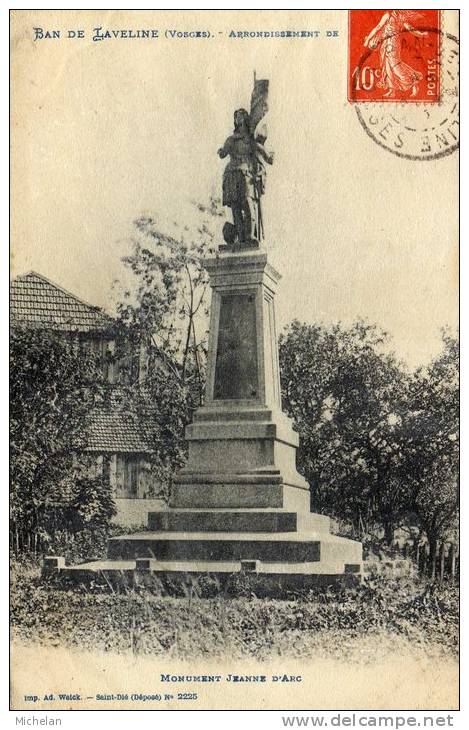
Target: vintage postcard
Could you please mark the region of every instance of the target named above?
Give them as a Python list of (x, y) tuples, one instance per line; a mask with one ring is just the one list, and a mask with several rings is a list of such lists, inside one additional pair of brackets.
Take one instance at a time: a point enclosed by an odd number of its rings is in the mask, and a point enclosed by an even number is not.
[(459, 387), (458, 270), (459, 13), (447, 10), (132, 10), (11, 10), (11, 164), (10, 401), (11, 710), (40, 712), (53, 725), (56, 710), (278, 710), (332, 713), (340, 727), (345, 711), (439, 711), (439, 725), (450, 725), (459, 704)]

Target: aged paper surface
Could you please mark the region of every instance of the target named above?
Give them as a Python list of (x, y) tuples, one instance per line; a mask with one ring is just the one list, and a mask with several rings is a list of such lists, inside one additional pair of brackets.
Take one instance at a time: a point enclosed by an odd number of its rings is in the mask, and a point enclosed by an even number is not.
[[(12, 156), (12, 276), (36, 270), (88, 302), (111, 309), (113, 280), (123, 276), (120, 260), (126, 253), (133, 219), (152, 210), (169, 221), (183, 218), (189, 202), (220, 194), (222, 166), (215, 153), (232, 127), (233, 110), (248, 105), (253, 76), (270, 79), (269, 142), (277, 155), (269, 177), (264, 209), (267, 246), (283, 276), (277, 311), (280, 327), (292, 320), (351, 322), (362, 316), (390, 331), (397, 354), (412, 368), (428, 362), (438, 351), (441, 327), (458, 327), (458, 155), (454, 134), (438, 135), (442, 103), (456, 98), (447, 65), (455, 56), (459, 34), (457, 11), (441, 11), (441, 103), (430, 101), (421, 107), (430, 131), (416, 131), (415, 116), (407, 119), (408, 101), (364, 106), (348, 98), (349, 31), (347, 11), (86, 11), (13, 11), (11, 18)], [(372, 662), (346, 664), (328, 656), (298, 661), (279, 656), (276, 663), (213, 657), (188, 663), (173, 658), (95, 653), (14, 641), (12, 649), (12, 708), (17, 709), (313, 709), (362, 708), (455, 709), (458, 704), (458, 666), (453, 658), (410, 656), (398, 645)], [(222, 675), (223, 681), (206, 684), (164, 685), (161, 675)], [(266, 683), (245, 685), (225, 682), (226, 674), (267, 675)], [(186, 704), (163, 697), (176, 691), (197, 692), (197, 700)], [(393, 113), (406, 133), (400, 137), (389, 122)], [(56, 699), (66, 692), (82, 696), (80, 702)], [(303, 678), (289, 683), (272, 680), (273, 675)], [(151, 695), (145, 702), (128, 699), (134, 694)], [(120, 695), (124, 698), (101, 701), (96, 695)], [(37, 696), (34, 708), (26, 697)]]

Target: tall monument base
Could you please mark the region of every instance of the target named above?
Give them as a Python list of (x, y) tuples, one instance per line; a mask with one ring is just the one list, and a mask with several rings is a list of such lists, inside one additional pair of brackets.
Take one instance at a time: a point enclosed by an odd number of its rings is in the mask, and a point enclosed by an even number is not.
[(188, 457), (186, 466), (176, 475), (167, 510), (149, 513), (147, 531), (115, 537), (108, 541), (108, 561), (97, 561), (79, 566), (55, 566), (57, 570), (82, 573), (122, 571), (147, 576), (153, 574), (176, 577), (212, 574), (223, 580), (237, 572), (251, 572), (281, 590), (342, 581), (348, 583), (361, 579), (362, 543), (331, 535), (329, 517), (310, 512), (310, 487), (296, 469), (296, 451), (299, 441), (290, 419), (281, 411), (281, 401), (274, 299), (280, 274), (269, 264), (264, 250), (221, 246), (219, 255), (203, 262), (210, 275), (212, 299), (205, 405), (196, 412), (193, 423), (187, 427)]

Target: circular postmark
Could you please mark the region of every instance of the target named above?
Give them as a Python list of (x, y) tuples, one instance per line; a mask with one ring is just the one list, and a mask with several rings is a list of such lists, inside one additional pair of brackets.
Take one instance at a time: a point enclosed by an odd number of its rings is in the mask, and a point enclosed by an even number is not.
[[(359, 121), (366, 133), (375, 143), (397, 156), (405, 159), (424, 161), (442, 158), (453, 153), (459, 146), (459, 72), (459, 42), (456, 36), (431, 28), (424, 28), (426, 34), (433, 33), (438, 34), (439, 55), (434, 61), (439, 77), (439, 99), (434, 101), (418, 101), (411, 98), (396, 100), (389, 99), (368, 101), (362, 101), (351, 96), (351, 101), (355, 103), (355, 110)], [(367, 49), (360, 61), (359, 70), (367, 67), (367, 61), (375, 49)]]

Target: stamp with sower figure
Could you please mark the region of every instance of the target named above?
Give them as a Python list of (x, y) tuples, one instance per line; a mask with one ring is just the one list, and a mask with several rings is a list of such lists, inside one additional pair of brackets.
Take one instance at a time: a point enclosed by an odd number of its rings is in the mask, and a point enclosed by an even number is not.
[(440, 10), (350, 10), (349, 15), (349, 61), (348, 94), (350, 101), (385, 101), (438, 102), (440, 90)]
[(349, 10), (348, 77), (348, 100), (354, 104), (358, 120), (368, 136), (378, 145), (399, 157), (411, 160), (433, 160), (445, 157), (455, 151), (459, 144), (459, 41), (455, 34), (443, 31), (443, 10)]

